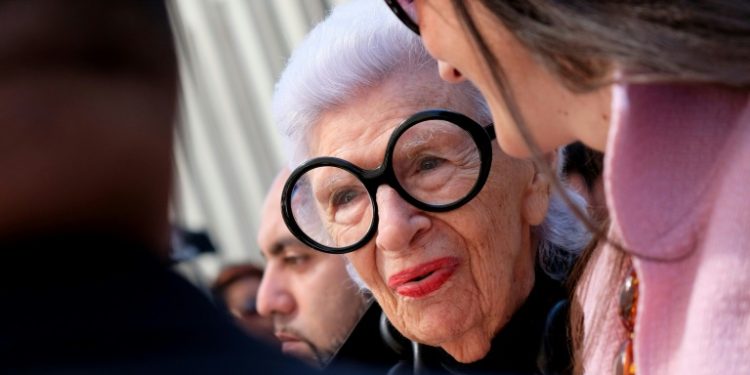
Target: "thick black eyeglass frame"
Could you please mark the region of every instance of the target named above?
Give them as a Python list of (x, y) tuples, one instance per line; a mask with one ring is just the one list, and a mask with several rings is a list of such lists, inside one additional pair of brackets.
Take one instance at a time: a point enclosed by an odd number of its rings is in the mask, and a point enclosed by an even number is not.
[(414, 22), (410, 16), (400, 5), (397, 0), (384, 0), (385, 2), (397, 17), (411, 30), (418, 35), (420, 35), (419, 25)]
[[(376, 233), (379, 223), (379, 219), (376, 193), (379, 186), (386, 184), (393, 188), (404, 200), (420, 210), (431, 212), (446, 212), (459, 208), (474, 198), (484, 186), (490, 172), (492, 157), (491, 143), (496, 137), (493, 124), (482, 126), (468, 117), (459, 113), (443, 110), (427, 110), (412, 115), (394, 130), (387, 145), (383, 163), (375, 169), (365, 170), (345, 160), (333, 157), (318, 157), (305, 162), (291, 173), (283, 187), (281, 202), (282, 217), (290, 232), (303, 243), (316, 250), (333, 254), (343, 254), (357, 250), (370, 241)], [(461, 199), (449, 204), (437, 205), (425, 203), (411, 196), (399, 183), (392, 166), (392, 159), (395, 146), (402, 134), (414, 126), (428, 120), (445, 120), (461, 128), (471, 136), (479, 151), (481, 163), (478, 178), (471, 190)], [(299, 179), (308, 171), (320, 167), (334, 167), (342, 169), (356, 176), (367, 190), (374, 210), (370, 228), (360, 241), (344, 247), (330, 247), (319, 243), (304, 233), (294, 219), (292, 208), (293, 189)]]

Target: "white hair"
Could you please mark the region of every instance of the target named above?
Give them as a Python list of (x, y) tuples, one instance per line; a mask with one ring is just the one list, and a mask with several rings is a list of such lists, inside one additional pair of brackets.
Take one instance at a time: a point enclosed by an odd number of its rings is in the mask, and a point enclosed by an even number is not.
[[(584, 224), (575, 215), (572, 208), (568, 206), (561, 197), (559, 192), (553, 189), (550, 198), (548, 211), (542, 224), (535, 228), (535, 234), (539, 240), (537, 250), (537, 258), (539, 265), (544, 272), (554, 279), (559, 280), (565, 279), (580, 253), (588, 244), (591, 240), (592, 236)], [(583, 213), (587, 213), (587, 204), (584, 198), (577, 192), (567, 187), (563, 187), (579, 211)], [(559, 174), (555, 177), (560, 178)], [(561, 160), (558, 164), (562, 164)]]
[[(289, 146), (291, 168), (310, 157), (306, 140), (324, 112), (346, 104), (350, 100), (363, 92), (377, 87), (396, 73), (422, 72), (426, 69), (434, 70), (437, 79), (436, 62), (427, 52), (418, 36), (408, 30), (382, 2), (371, 0), (354, 0), (335, 8), (329, 16), (312, 30), (293, 54), (275, 88), (272, 110), (275, 122)], [(539, 237), (538, 260), (543, 270), (556, 279), (563, 278), (575, 258), (591, 237), (557, 195), (552, 194), (549, 211), (544, 221), (533, 233)], [(469, 83), (458, 85), (446, 85), (449, 95), (465, 95), (475, 106), (472, 116), (475, 120), (484, 123), (491, 121), (490, 111), (480, 92)], [(351, 277), (364, 289), (364, 285), (352, 267), (348, 266)], [(578, 203), (584, 199), (571, 191)]]
[[(323, 112), (344, 104), (361, 92), (377, 87), (396, 73), (418, 72), (433, 69), (437, 78), (436, 62), (426, 51), (418, 36), (409, 31), (382, 2), (371, 0), (355, 0), (336, 7), (328, 17), (311, 31), (292, 55), (276, 86), (272, 104), (272, 111), (275, 123), (289, 144), (291, 168), (310, 157), (305, 139)], [(481, 99), (481, 94), (470, 84), (456, 86), (446, 85), (449, 90), (458, 89), (482, 105), (476, 109), (482, 118), (474, 118), (478, 121), (490, 120), (489, 111)]]

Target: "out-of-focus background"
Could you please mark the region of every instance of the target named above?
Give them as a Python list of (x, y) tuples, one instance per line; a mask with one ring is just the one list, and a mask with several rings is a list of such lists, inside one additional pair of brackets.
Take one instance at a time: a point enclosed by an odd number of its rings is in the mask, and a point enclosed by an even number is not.
[(183, 266), (182, 271), (199, 283), (204, 283), (215, 276), (221, 264), (248, 261), (263, 264), (255, 240), (264, 196), (276, 172), (286, 162), (281, 141), (272, 123), (270, 105), (274, 86), (291, 52), (313, 26), (323, 19), (332, 7), (347, 0), (170, 0), (169, 5), (178, 45), (181, 68), (182, 100), (176, 157), (178, 172), (173, 214), (175, 224), (193, 231), (208, 233), (217, 251), (215, 255), (203, 255)]

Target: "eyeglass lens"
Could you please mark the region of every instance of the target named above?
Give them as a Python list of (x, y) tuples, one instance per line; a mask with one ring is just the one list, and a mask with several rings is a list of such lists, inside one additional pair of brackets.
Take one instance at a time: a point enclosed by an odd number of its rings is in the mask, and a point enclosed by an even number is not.
[(416, 34), (420, 34), (418, 22), (418, 18), (415, 5), (413, 0), (385, 0), (385, 2), (398, 18), (403, 23)]
[(450, 122), (441, 120), (431, 120), (414, 125), (401, 135), (395, 145), (392, 157), (392, 165), (396, 178), (405, 191), (417, 200), (430, 205), (447, 205), (460, 200), (470, 192), (480, 175), (481, 161), (480, 153), (473, 139), (469, 133)]
[(354, 174), (342, 168), (326, 166), (321, 166), (308, 171), (297, 180), (293, 189), (291, 204), (291, 210), (295, 221), (303, 232), (309, 237), (321, 245), (336, 248), (350, 246), (361, 240), (367, 233), (373, 222), (373, 204), (366, 188), (360, 180)]
[[(428, 205), (440, 206), (452, 204), (466, 197), (472, 190), (480, 176), (482, 164), (480, 151), (471, 135), (462, 128), (448, 121), (440, 120), (428, 120), (414, 125), (402, 133), (394, 145), (391, 156), (391, 167), (398, 183), (409, 196)], [(296, 181), (290, 206), (295, 222), (306, 235), (320, 244), (334, 248), (341, 248), (355, 244), (365, 237), (374, 223), (374, 203), (366, 187), (356, 175), (341, 167), (321, 166), (309, 170)]]
[(404, 12), (410, 18), (414, 25), (419, 25), (416, 9), (414, 5), (414, 0), (397, 0), (397, 2), (400, 7)]

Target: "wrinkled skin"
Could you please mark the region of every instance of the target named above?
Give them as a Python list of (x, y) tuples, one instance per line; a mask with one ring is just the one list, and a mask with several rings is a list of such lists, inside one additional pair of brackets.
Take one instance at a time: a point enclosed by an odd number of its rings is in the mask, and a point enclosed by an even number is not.
[[(407, 203), (389, 186), (380, 186), (377, 192), (380, 220), (376, 238), (362, 248), (346, 255), (396, 328), (408, 337), (422, 343), (442, 347), (460, 362), (472, 362), (482, 358), (489, 349), (491, 339), (504, 325), (528, 295), (534, 283), (534, 254), (530, 228), (542, 222), (546, 213), (549, 196), (549, 184), (535, 169), (532, 163), (507, 157), (493, 142), (494, 152), (492, 168), (488, 181), (479, 195), (460, 209), (445, 213), (432, 213), (421, 211)], [(475, 117), (467, 98), (453, 86), (440, 81), (431, 69), (420, 72), (394, 76), (378, 87), (362, 93), (343, 105), (325, 113), (312, 130), (310, 148), (314, 156), (337, 156), (364, 168), (376, 168), (382, 161), (387, 141), (393, 129), (411, 114), (429, 108), (445, 108)], [(445, 257), (459, 261), (455, 273), (438, 289), (423, 297), (404, 297), (388, 286), (388, 278), (404, 269)]]

